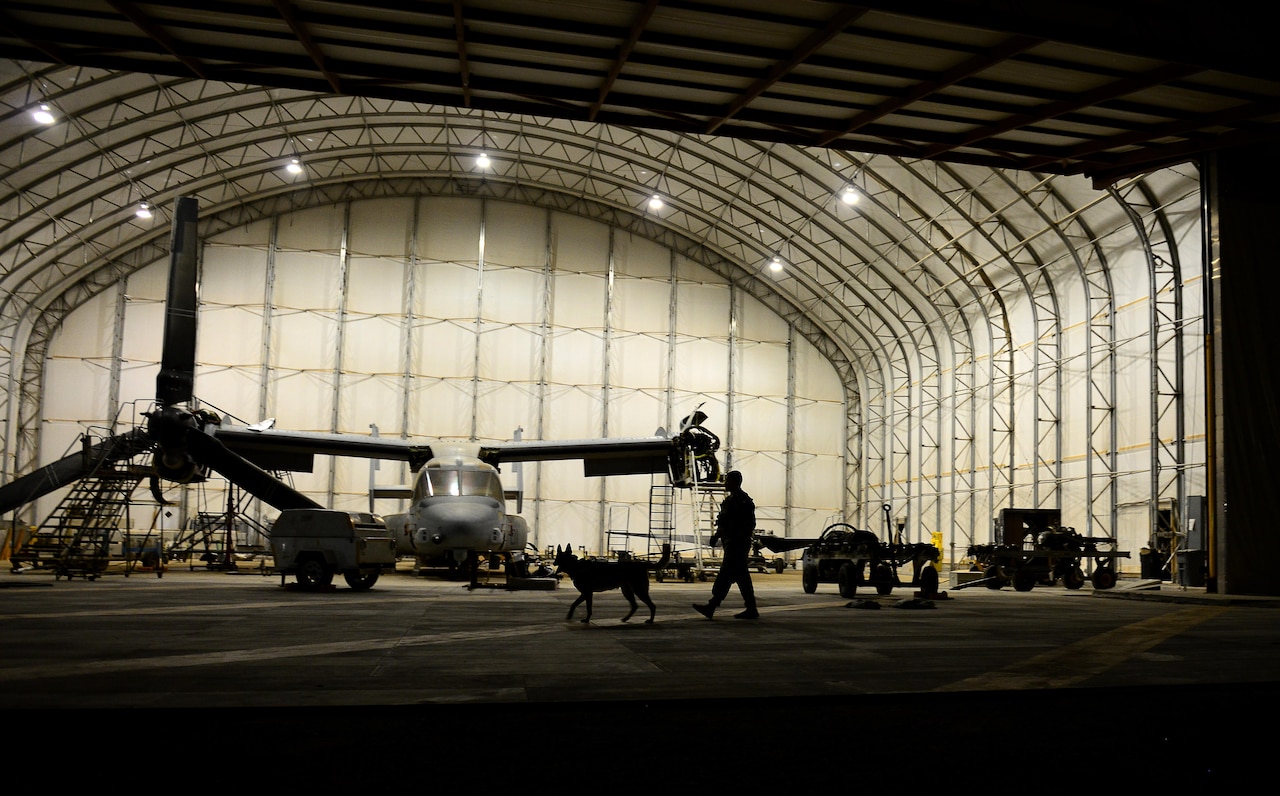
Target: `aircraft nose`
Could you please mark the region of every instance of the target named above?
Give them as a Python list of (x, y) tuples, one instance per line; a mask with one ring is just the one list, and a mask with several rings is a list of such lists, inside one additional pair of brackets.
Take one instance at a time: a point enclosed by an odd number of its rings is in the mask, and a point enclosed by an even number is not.
[(497, 513), (491, 506), (476, 503), (452, 501), (427, 507), (421, 514), (422, 527), (428, 531), (428, 538), (434, 543), (454, 547), (474, 548), (486, 543), (499, 524)]

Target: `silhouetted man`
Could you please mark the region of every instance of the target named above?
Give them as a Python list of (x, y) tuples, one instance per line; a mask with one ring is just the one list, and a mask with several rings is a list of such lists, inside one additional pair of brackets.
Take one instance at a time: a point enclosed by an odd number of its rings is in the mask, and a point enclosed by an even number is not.
[(706, 605), (694, 604), (695, 610), (710, 619), (731, 588), (736, 583), (745, 604), (745, 610), (734, 616), (740, 619), (759, 619), (748, 563), (756, 523), (754, 502), (742, 488), (742, 474), (735, 470), (726, 474), (725, 483), (728, 494), (722, 503), (716, 522), (716, 530), (710, 542), (713, 549), (718, 541), (723, 545), (722, 563), (713, 584), (711, 598)]

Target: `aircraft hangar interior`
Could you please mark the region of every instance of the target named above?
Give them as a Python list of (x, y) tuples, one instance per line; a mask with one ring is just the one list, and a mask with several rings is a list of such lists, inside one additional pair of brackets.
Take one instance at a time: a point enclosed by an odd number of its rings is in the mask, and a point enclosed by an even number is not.
[[(1280, 594), (1265, 474), (1278, 429), (1259, 387), (1275, 374), (1268, 277), (1280, 76), (1249, 18), (1171, 2), (1154, 18), (1101, 3), (878, 3), (577, 0), (570, 2), (340, 3), (292, 1), (210, 5), (57, 1), (5, 3), (0, 32), (0, 486), (25, 477), (91, 443), (149, 427), (167, 354), (180, 197), (198, 202), (191, 407), (244, 426), (270, 421), (272, 432), (481, 443), (664, 437), (699, 409), (719, 441), (720, 468), (742, 471), (763, 534), (809, 540), (838, 522), (938, 548), (941, 572), (970, 567), (972, 546), (998, 543), (1002, 511), (1053, 512), (1053, 525), (1113, 544), (1120, 579), (1172, 580), (1225, 593)], [(502, 488), (519, 493), (532, 547), (653, 553), (654, 499), (668, 472), (585, 476), (581, 460), (501, 462)], [(315, 506), (354, 512), (403, 512), (405, 497), (372, 497), (373, 489), (409, 484), (420, 461), (323, 455), (285, 480)], [(237, 500), (237, 484), (217, 476), (142, 483), (120, 526), (172, 535)], [(6, 550), (53, 514), (74, 483), (5, 506)], [(672, 512), (677, 531), (706, 521), (700, 503), (678, 494)], [(280, 510), (258, 499), (243, 508), (252, 526), (268, 528)], [(151, 431), (140, 456), (166, 443)]]

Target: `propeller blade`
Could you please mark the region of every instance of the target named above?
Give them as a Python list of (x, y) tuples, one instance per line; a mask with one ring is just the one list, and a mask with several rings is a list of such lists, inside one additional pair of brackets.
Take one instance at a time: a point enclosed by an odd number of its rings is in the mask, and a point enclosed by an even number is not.
[(157, 403), (164, 406), (188, 402), (193, 396), (196, 339), (198, 219), (198, 201), (190, 197), (178, 197), (176, 204), (171, 234), (170, 269), (166, 305), (161, 369), (157, 378)]
[(95, 443), (84, 441), (82, 449), (0, 487), (0, 514), (7, 513), (60, 488), (67, 486), (97, 470), (105, 464), (127, 460), (151, 446), (151, 441), (143, 431), (138, 430), (107, 438)]

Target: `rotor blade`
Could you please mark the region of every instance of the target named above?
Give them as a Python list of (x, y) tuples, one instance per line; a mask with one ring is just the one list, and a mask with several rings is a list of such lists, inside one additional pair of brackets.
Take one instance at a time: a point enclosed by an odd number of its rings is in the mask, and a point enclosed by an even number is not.
[(260, 468), (230, 450), (215, 438), (197, 429), (191, 429), (187, 435), (187, 446), (196, 460), (215, 471), (253, 496), (281, 511), (300, 508), (324, 508), (317, 503)]
[(755, 536), (762, 547), (776, 553), (784, 552), (812, 546), (821, 540), (816, 538), (804, 539), (782, 538), (765, 534)]
[(157, 402), (163, 406), (188, 402), (193, 395), (196, 340), (198, 219), (198, 201), (190, 197), (179, 197), (176, 202), (170, 244), (170, 269), (166, 302), (161, 368), (157, 380)]
[(87, 445), (80, 451), (69, 455), (0, 487), (0, 513), (7, 513), (58, 489), (69, 485), (95, 471), (105, 463), (125, 460), (145, 450), (152, 444), (144, 431), (136, 430), (125, 434), (113, 436), (91, 445)]

